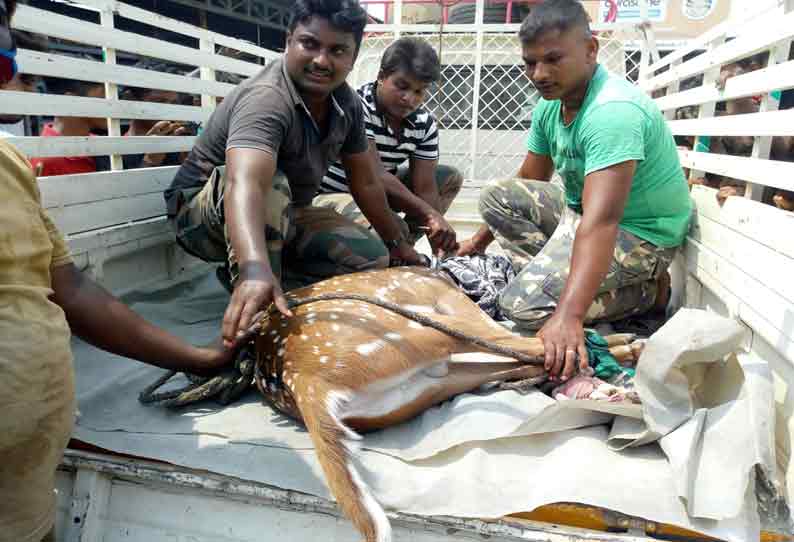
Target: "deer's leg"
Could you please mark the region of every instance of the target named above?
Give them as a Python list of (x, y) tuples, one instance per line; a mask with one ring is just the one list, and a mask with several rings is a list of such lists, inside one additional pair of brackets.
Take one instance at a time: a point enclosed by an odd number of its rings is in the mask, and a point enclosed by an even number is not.
[(345, 423), (357, 431), (370, 431), (395, 425), (412, 418), (433, 406), (460, 394), (474, 390), (487, 383), (511, 380), (519, 380), (542, 376), (545, 372), (542, 366), (525, 364), (521, 362), (472, 363), (443, 361), (395, 380), (386, 388), (379, 386), (357, 392), (350, 400), (342, 414)]
[(629, 363), (636, 363), (638, 360), (645, 346), (645, 341), (641, 340), (636, 340), (628, 344), (620, 344), (610, 347), (609, 349), (612, 354), (620, 364)]

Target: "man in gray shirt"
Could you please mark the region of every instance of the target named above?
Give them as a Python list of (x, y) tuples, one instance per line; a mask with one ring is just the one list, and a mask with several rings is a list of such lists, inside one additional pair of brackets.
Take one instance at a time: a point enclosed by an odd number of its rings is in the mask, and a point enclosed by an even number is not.
[[(400, 227), (389, 209), (383, 185), (378, 181), (368, 150), (361, 105), (354, 91), (345, 82), (357, 56), (367, 15), (356, 0), (297, 0), (289, 26), (285, 55), (231, 92), (214, 113), (165, 195), (169, 216), (174, 218), (178, 243), (187, 251), (207, 261), (227, 262), (233, 293), (223, 320), (223, 339), (230, 344), (238, 332), (248, 326), (256, 312), (273, 302), (285, 315), (290, 315), (281, 287), (282, 271), (303, 284), (340, 274), (388, 266), (390, 259), (410, 264), (421, 263), (420, 257), (402, 237)], [(310, 206), (331, 161), (341, 159), (349, 178), (351, 193), (378, 235), (330, 209)]]

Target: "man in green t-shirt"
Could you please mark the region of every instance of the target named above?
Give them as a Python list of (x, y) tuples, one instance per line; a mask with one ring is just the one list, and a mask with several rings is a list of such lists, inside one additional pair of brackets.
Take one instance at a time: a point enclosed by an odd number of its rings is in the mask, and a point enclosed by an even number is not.
[[(499, 299), (502, 310), (521, 327), (538, 330), (546, 348), (546, 367), (554, 377), (569, 378), (578, 366), (587, 366), (583, 326), (594, 322), (613, 321), (667, 305), (669, 279), (666, 270), (687, 232), (692, 205), (671, 132), (652, 100), (624, 79), (611, 76), (597, 61), (598, 41), (590, 32), (586, 13), (577, 0), (548, 0), (534, 8), (519, 31), (526, 72), (542, 97), (533, 112), (527, 155), (516, 179), (495, 182), (483, 189), (478, 206), (486, 225), (462, 245), (459, 254), (481, 252), (496, 238), (520, 272)], [(562, 179), (564, 188), (548, 182), (555, 168)]]

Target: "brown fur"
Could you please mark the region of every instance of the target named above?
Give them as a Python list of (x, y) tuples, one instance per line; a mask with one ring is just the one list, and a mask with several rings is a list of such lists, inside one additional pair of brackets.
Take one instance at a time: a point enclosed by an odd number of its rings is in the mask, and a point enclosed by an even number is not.
[[(383, 512), (360, 481), (353, 465), (349, 444), (359, 438), (353, 431), (363, 432), (395, 425), (416, 416), (431, 406), (490, 382), (526, 379), (543, 375), (543, 365), (530, 365), (507, 358), (500, 362), (458, 363), (448, 361), (451, 354), (484, 351), (466, 342), (415, 323), (386, 309), (359, 301), (325, 300), (293, 308), (294, 317), (287, 319), (276, 313), (265, 317), (257, 341), (257, 385), (267, 400), (278, 410), (304, 422), (310, 434), (330, 489), (342, 509), (368, 542), (389, 541), (388, 523)], [(292, 300), (323, 294), (356, 294), (374, 297), (425, 313), (434, 320), (461, 331), (508, 346), (541, 360), (544, 353), (541, 340), (519, 337), (494, 322), (442, 274), (423, 268), (394, 268), (342, 276), (290, 292), (287, 297)], [(392, 390), (411, 388), (415, 384), (416, 394), (389, 394)], [(613, 339), (617, 346), (626, 341)]]

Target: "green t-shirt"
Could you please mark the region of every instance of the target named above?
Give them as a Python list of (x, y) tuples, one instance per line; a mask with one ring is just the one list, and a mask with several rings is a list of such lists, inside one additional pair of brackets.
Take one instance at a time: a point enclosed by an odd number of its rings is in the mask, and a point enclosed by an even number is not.
[(586, 175), (629, 160), (637, 160), (637, 168), (620, 226), (641, 238), (663, 248), (678, 246), (682, 243), (688, 229), (692, 206), (686, 181), (679, 161), (674, 139), (660, 111), (650, 98), (626, 80), (612, 76), (599, 64), (589, 85), (583, 104), (572, 123), (564, 125), (561, 114), (561, 101), (540, 99), (532, 114), (531, 127), (527, 143), (528, 150), (536, 154), (549, 155), (564, 182), (567, 205), (582, 214), (582, 194)]

